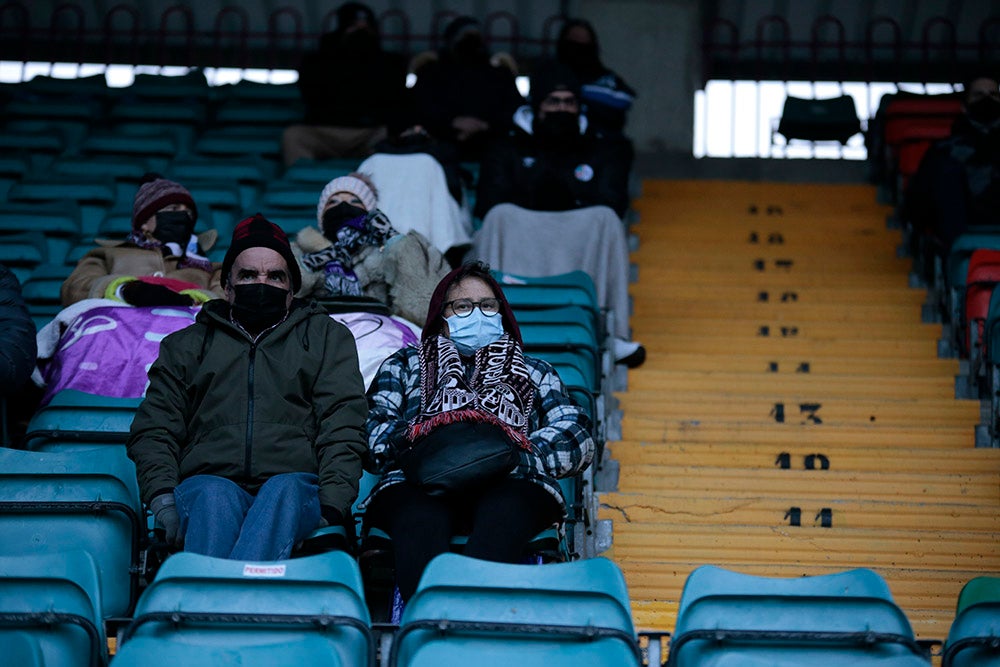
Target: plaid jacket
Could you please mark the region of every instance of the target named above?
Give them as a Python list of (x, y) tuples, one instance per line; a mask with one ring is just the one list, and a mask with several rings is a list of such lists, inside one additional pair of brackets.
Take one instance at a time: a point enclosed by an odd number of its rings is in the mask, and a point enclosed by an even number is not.
[[(531, 412), (529, 429), (532, 452), (520, 450), (520, 461), (510, 475), (538, 482), (553, 495), (565, 512), (565, 502), (556, 479), (575, 475), (586, 468), (592, 460), (595, 449), (590, 419), (570, 397), (554, 369), (545, 361), (525, 355), (524, 360), (536, 389), (535, 404)], [(367, 422), (369, 453), (366, 469), (382, 476), (366, 503), (383, 488), (405, 479), (396, 464), (397, 443), (404, 442), (406, 427), (420, 412), (420, 377), (419, 348), (409, 347), (398, 351), (384, 361), (368, 390), (369, 414)]]

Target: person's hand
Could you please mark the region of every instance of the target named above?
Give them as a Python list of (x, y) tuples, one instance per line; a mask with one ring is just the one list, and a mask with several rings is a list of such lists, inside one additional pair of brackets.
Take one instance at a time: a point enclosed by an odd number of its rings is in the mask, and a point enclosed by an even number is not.
[(162, 285), (143, 282), (140, 279), (123, 284), (121, 290), (121, 297), (128, 304), (139, 307), (162, 306), (192, 306), (195, 302), (187, 295), (177, 293)]
[(489, 125), (485, 120), (470, 116), (459, 116), (454, 118), (451, 125), (456, 132), (456, 136), (460, 141), (465, 140), (478, 133), (488, 131)]
[(175, 496), (171, 492), (158, 495), (150, 502), (150, 509), (153, 513), (156, 523), (164, 528), (166, 542), (173, 547), (180, 547), (183, 543), (183, 538), (180, 534), (180, 518), (175, 506)]

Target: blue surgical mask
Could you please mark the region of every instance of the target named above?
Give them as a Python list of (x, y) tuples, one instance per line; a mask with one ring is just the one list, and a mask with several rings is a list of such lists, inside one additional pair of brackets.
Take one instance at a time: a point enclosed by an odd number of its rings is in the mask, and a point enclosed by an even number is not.
[(501, 313), (486, 316), (477, 306), (467, 317), (461, 317), (454, 315), (444, 318), (448, 325), (450, 338), (462, 354), (470, 355), (482, 347), (498, 340), (504, 333)]

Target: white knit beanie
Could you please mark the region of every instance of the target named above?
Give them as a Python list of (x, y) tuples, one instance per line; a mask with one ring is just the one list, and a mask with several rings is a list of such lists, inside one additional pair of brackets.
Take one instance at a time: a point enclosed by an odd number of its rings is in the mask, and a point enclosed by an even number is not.
[[(337, 177), (329, 182), (322, 191), (317, 209), (317, 224), (322, 225), (323, 213), (329, 198), (337, 192), (348, 192), (358, 197), (367, 211), (373, 211), (377, 205), (377, 193), (374, 188), (361, 178), (362, 174), (355, 172), (346, 176)], [(369, 178), (364, 175), (365, 180)]]

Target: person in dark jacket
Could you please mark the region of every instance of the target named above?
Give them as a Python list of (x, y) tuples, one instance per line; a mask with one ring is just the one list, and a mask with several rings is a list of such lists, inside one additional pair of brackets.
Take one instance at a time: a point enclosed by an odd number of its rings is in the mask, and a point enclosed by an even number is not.
[(628, 207), (628, 176), (631, 154), (627, 142), (589, 129), (587, 118), (581, 113), (579, 81), (568, 67), (551, 63), (532, 76), (530, 105), (519, 108), (514, 117), (515, 127), (503, 139), (493, 142), (483, 158), (474, 213), (480, 219), (495, 205), (508, 202), (534, 211), (563, 211), (599, 205), (609, 206), (621, 217)]
[(406, 59), (401, 55), (383, 50), (377, 20), (372, 10), (364, 4), (349, 1), (337, 9), (337, 29), (321, 36), (318, 50), (306, 54), (300, 66), (298, 84), (305, 108), (304, 122), (287, 128), (283, 134), (282, 149), (284, 163), (287, 167), (304, 158), (319, 160), (328, 158), (365, 157), (371, 153), (374, 146), (401, 129), (406, 93)]
[[(21, 285), (16, 275), (6, 265), (0, 264), (0, 398), (14, 397), (25, 387), (35, 366), (37, 353), (36, 338), (36, 329), (21, 293)], [(8, 432), (0, 432), (0, 441), (7, 443)], [(8, 411), (8, 406), (0, 400), (0, 409)], [(19, 412), (17, 408), (10, 408), (11, 413)], [(7, 424), (4, 418), (0, 423)]]
[[(524, 354), (519, 327), (498, 283), (483, 263), (470, 263), (457, 268), (442, 279), (431, 298), (420, 347), (406, 347), (386, 359), (369, 389), (370, 411), (368, 421), (370, 468), (382, 478), (367, 500), (366, 523), (386, 530), (393, 539), (397, 583), (402, 599), (409, 600), (426, 565), (434, 556), (448, 550), (451, 536), (470, 529), (465, 555), (500, 562), (516, 562), (533, 536), (565, 517), (566, 506), (557, 479), (575, 475), (590, 465), (595, 449), (589, 418), (570, 397), (554, 369), (544, 361)], [(408, 478), (401, 468), (401, 456), (415, 439), (463, 424), (489, 425), (502, 430), (517, 449), (517, 462), (509, 473), (448, 495), (434, 495)]]
[(600, 51), (596, 31), (588, 21), (581, 19), (571, 19), (564, 24), (557, 38), (557, 60), (571, 68), (581, 83), (581, 102), (586, 108), (586, 115), (592, 127), (607, 133), (623, 134), (628, 112), (638, 94), (619, 75), (607, 67), (600, 59)]
[(407, 134), (426, 132), (436, 140), (454, 143), (458, 147), (460, 160), (478, 160), (489, 140), (504, 135), (511, 126), (512, 114), (524, 101), (516, 86), (514, 73), (504, 65), (493, 65), (478, 20), (467, 16), (460, 16), (449, 23), (444, 32), (444, 46), (434, 59), (416, 70), (416, 83), (412, 90), (412, 122)]
[[(628, 206), (628, 179), (631, 151), (627, 140), (587, 130), (586, 117), (581, 113), (579, 81), (568, 67), (555, 63), (542, 68), (531, 79), (531, 107), (521, 107), (514, 118), (517, 126), (504, 141), (494, 141), (482, 162), (474, 214), (484, 220), (475, 237), (473, 254), (503, 271), (524, 276), (548, 275), (571, 270), (585, 270), (594, 280), (602, 307), (614, 312), (613, 355), (616, 362), (635, 368), (645, 361), (645, 347), (630, 339), (627, 240), (621, 219)], [(558, 246), (538, 242), (539, 237), (555, 232), (561, 237)], [(540, 248), (548, 257), (540, 264), (534, 253)]]
[(976, 76), (965, 83), (962, 114), (954, 122), (951, 136), (932, 145), (923, 158), (917, 172), (908, 183), (901, 213), (930, 243), (937, 253), (946, 252), (956, 238), (970, 227), (1000, 225), (1000, 86), (995, 76)]
[(365, 443), (364, 426), (367, 410), (355, 341), (347, 328), (336, 322), (318, 305), (292, 298), (302, 280), (285, 233), (258, 213), (237, 225), (222, 268), (226, 298), (206, 302), (194, 324), (163, 339), (159, 357), (149, 371), (150, 384), (135, 417), (127, 445), (130, 458), (135, 462), (141, 495), (164, 528), (168, 542), (189, 551), (217, 557), (244, 560), (280, 560), (288, 557), (294, 545), (323, 523), (340, 524), (347, 519), (358, 489)]

